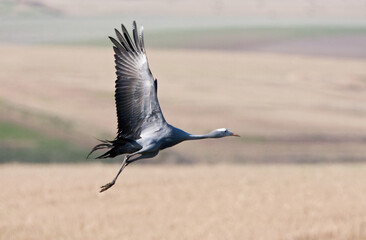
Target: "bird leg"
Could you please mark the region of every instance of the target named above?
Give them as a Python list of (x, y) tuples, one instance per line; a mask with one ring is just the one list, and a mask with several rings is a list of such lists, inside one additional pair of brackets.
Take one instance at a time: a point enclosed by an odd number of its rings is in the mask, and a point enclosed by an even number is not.
[(122, 171), (128, 164), (128, 159), (135, 154), (131, 154), (126, 156), (125, 156), (123, 161), (121, 167), (118, 172), (114, 179), (110, 182), (102, 186), (100, 192), (104, 192), (105, 191), (114, 185), (118, 177)]
[[(143, 154), (145, 149), (144, 149), (125, 156), (120, 169), (115, 177), (111, 182), (106, 184), (102, 186), (100, 192), (103, 192), (107, 190), (114, 185), (118, 177), (124, 168), (130, 163), (137, 160), (145, 158), (149, 158), (153, 157), (157, 155), (159, 151), (157, 151)], [(142, 154), (136, 158), (135, 158), (130, 161), (129, 159), (138, 154)]]

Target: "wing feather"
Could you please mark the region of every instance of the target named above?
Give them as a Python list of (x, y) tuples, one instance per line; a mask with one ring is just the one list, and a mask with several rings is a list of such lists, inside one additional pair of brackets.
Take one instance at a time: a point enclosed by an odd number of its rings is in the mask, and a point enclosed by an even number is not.
[(128, 46), (127, 42), (125, 40), (121, 34), (116, 28), (115, 31), (115, 32), (118, 39), (127, 51), (130, 50), (131, 50)]
[(136, 49), (139, 53), (141, 51), (139, 45), (140, 42), (139, 39), (138, 35), (137, 30), (136, 22), (134, 20), (133, 25), (133, 35), (136, 48)]
[(115, 50), (115, 54), (116, 52), (115, 48), (116, 50), (117, 48), (120, 54), (122, 52), (125, 51), (124, 47), (116, 40), (112, 37), (109, 36), (109, 38), (115, 46), (115, 47), (112, 48)]
[(122, 29), (123, 35), (130, 48), (132, 49), (132, 51), (136, 52), (135, 46), (134, 45), (127, 30), (123, 24), (122, 25)]
[(140, 43), (141, 51), (145, 53), (144, 39), (143, 34), (143, 26), (141, 26), (140, 31)]
[(115, 59), (117, 79), (115, 83), (115, 99), (117, 111), (118, 127), (117, 138), (136, 139), (140, 138), (141, 132), (152, 127), (159, 128), (166, 122), (161, 111), (157, 96), (157, 84), (150, 70), (145, 52), (142, 27), (141, 27), (139, 36), (135, 21), (133, 24), (133, 35), (134, 41), (133, 43), (130, 36), (124, 25), (122, 25), (122, 35), (119, 31), (115, 29), (117, 40), (113, 37), (109, 37), (113, 44), (114, 55)]

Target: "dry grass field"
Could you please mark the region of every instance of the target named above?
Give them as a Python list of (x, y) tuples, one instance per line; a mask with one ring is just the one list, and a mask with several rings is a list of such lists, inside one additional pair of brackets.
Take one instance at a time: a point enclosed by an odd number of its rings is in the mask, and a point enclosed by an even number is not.
[(98, 193), (99, 186), (110, 180), (117, 170), (118, 165), (83, 164), (69, 165), (25, 165), (7, 164), (0, 167), (0, 240), (97, 239), (160, 239), (208, 239), (311, 240), (315, 239), (328, 240), (357, 240), (366, 239), (366, 166), (362, 164), (344, 165), (225, 165), (203, 166), (198, 165), (182, 167), (172, 166), (143, 166), (131, 165), (121, 176), (116, 186), (102, 194)]

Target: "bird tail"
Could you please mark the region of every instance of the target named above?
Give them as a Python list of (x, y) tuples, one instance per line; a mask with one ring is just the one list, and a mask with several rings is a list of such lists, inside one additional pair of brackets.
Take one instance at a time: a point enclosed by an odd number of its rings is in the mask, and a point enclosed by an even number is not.
[(129, 151), (126, 151), (125, 147), (127, 143), (132, 143), (133, 141), (127, 138), (121, 137), (117, 137), (116, 139), (111, 141), (109, 140), (102, 140), (98, 139), (101, 143), (95, 146), (87, 156), (87, 160), (88, 159), (90, 155), (94, 152), (98, 150), (105, 149), (109, 149), (108, 151), (101, 155), (97, 157), (96, 158), (96, 159), (109, 158), (113, 158), (121, 154), (127, 153)]
[(87, 156), (86, 158), (88, 159), (90, 155), (94, 152), (98, 150), (105, 149), (110, 149), (110, 150), (101, 155), (95, 158), (97, 159), (108, 158), (112, 158), (119, 154), (117, 154), (117, 152), (116, 141), (103, 140), (97, 139), (102, 143), (95, 146)]

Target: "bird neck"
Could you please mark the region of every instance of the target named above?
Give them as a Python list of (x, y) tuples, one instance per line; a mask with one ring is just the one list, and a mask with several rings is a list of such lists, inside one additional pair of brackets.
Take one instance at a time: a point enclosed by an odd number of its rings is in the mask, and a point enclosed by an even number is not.
[(214, 133), (215, 132), (209, 132), (211, 133), (201, 135), (191, 134), (170, 125), (169, 126), (172, 130), (172, 131), (175, 136), (179, 136), (179, 138), (181, 141), (190, 140), (196, 140), (210, 138), (214, 138), (216, 137)]
[(187, 140), (196, 140), (209, 138), (213, 138), (214, 137), (210, 134), (197, 135), (193, 134), (188, 134)]

